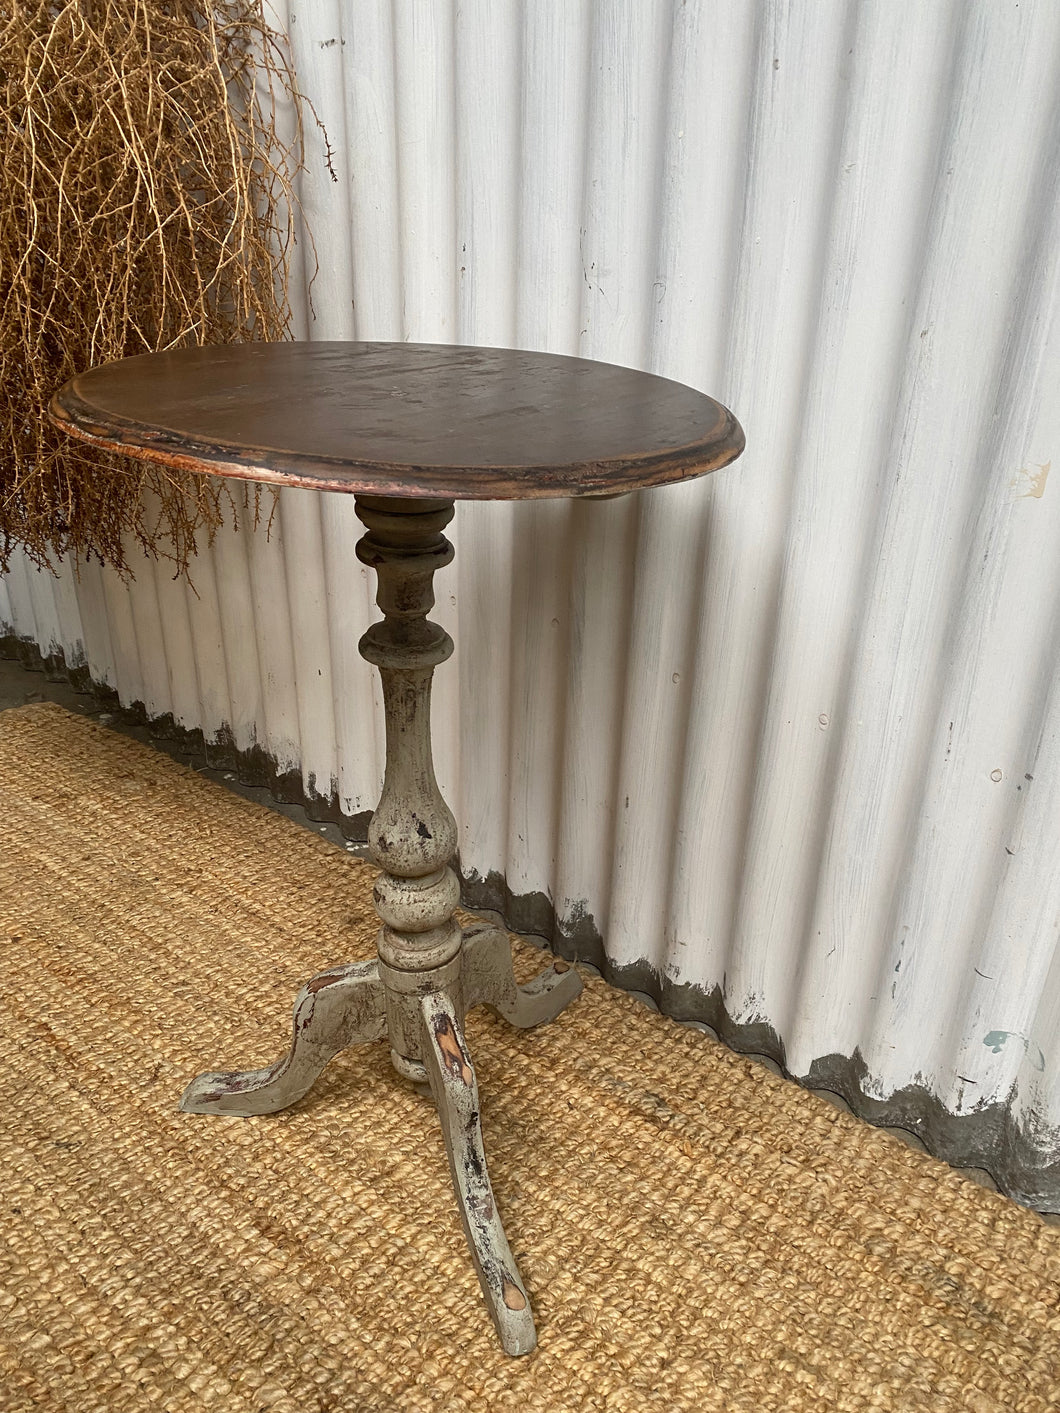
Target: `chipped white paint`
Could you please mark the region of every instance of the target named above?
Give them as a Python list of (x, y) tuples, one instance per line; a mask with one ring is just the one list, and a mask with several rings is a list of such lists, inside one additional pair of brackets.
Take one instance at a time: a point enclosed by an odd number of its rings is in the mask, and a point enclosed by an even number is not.
[[(733, 407), (749, 433), (745, 457), (708, 481), (602, 505), (462, 506), (454, 526), (457, 566), (438, 577), (439, 619), (456, 639), (458, 668), (439, 677), (435, 734), (440, 783), (460, 822), (464, 868), (505, 874), (513, 892), (549, 894), (563, 920), (590, 913), (618, 964), (647, 959), (677, 981), (722, 987), (731, 1015), (773, 1025), (797, 1074), (822, 1055), (861, 1052), (872, 1096), (923, 1082), (953, 1114), (1005, 1100), (1042, 1150), (1060, 1150), (1060, 876), (1054, 857), (1060, 814), (1060, 490), (1048, 478), (1060, 441), (1057, 301), (1060, 8), (1050, 3), (713, 0), (570, 0), (566, 3), (293, 0), (283, 14), (299, 70), (332, 139), (335, 183), (316, 134), (303, 193), (321, 264), (305, 334), (514, 344), (644, 366), (710, 391)], [(379, 696), (354, 647), (372, 612), (348, 500), (285, 493), (272, 535), (224, 534), (195, 570), (199, 599), (146, 565), (130, 593), (97, 569), (51, 581), (17, 565), (0, 592), (0, 616), (47, 649), (54, 644), (149, 710), (258, 744), (351, 812), (373, 807), (382, 769)]]

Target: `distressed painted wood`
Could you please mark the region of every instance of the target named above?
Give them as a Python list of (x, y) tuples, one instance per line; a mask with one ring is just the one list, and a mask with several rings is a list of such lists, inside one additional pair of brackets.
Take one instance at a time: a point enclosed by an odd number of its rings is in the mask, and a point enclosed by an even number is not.
[(416, 498), (516, 499), (617, 494), (696, 476), (725, 465), (740, 454), (745, 439), (733, 414), (709, 397), (668, 379), (600, 362), (518, 350), (447, 345), (330, 342), (241, 344), (172, 350), (94, 368), (74, 378), (57, 393), (49, 409), (53, 422), (85, 440), (190, 470), (298, 486)]
[(272, 1065), (260, 1070), (202, 1073), (193, 1080), (183, 1095), (179, 1106), (185, 1113), (248, 1116), (274, 1113), (302, 1099), (328, 1062), (343, 1049), (383, 1039), (386, 1033), (385, 997), (375, 961), (334, 967), (312, 977), (300, 991), (295, 1002), (292, 1041), (289, 1051)]
[(433, 576), (452, 559), (452, 546), (441, 532), (454, 515), (452, 502), (399, 500), (359, 496), (356, 511), (368, 531), (357, 547), (358, 558), (375, 570), (378, 582), (377, 602), (384, 615), (360, 640), (361, 655), (378, 668), (383, 687), (386, 728), (386, 764), (382, 794), (369, 829), (370, 854), (382, 871), (375, 885), (374, 902), (382, 923), (378, 940), (380, 972), (386, 986), (392, 1062), (401, 1074), (420, 1083), (424, 1080), (419, 999), (424, 992), (441, 987), (455, 990), (459, 982), (461, 935), (454, 914), (460, 895), (459, 882), (449, 863), (457, 847), (456, 821), (441, 796), (434, 773), (430, 731), (430, 695), (434, 667), (450, 657), (454, 644), (446, 632), (426, 617), (434, 603)]
[(560, 958), (526, 985), (520, 987), (515, 980), (508, 936), (503, 930), (487, 924), (465, 928), (463, 933), (462, 978), (467, 1009), (484, 1003), (517, 1028), (530, 1028), (546, 1023), (558, 1016), (582, 989), (581, 979), (574, 967)]
[(434, 602), (433, 578), (453, 557), (452, 547), (442, 532), (454, 514), (453, 502), (358, 495), (355, 510), (368, 531), (357, 546), (358, 558), (376, 572), (382, 620), (371, 625), (359, 644), (363, 658), (377, 667), (382, 681), (386, 724), (386, 766), (382, 793), (369, 830), (370, 854), (381, 870), (372, 894), (380, 922), (377, 961), (330, 968), (311, 979), (296, 999), (291, 1047), (285, 1055), (265, 1069), (205, 1073), (192, 1080), (181, 1101), (182, 1110), (194, 1114), (250, 1116), (276, 1112), (304, 1097), (328, 1061), (343, 1048), (387, 1038), (394, 1069), (418, 1086), (428, 1083), (438, 1108), (459, 1209), (484, 1296), (504, 1349), (513, 1356), (529, 1352), (537, 1343), (530, 1306), (499, 1219), (486, 1165), (475, 1075), (461, 1027), (467, 1007), (487, 1003), (517, 1027), (530, 1027), (555, 1018), (582, 990), (577, 972), (561, 960), (524, 988), (515, 982), (507, 934), (492, 926), (462, 930), (455, 917), (461, 889), (450, 862), (457, 845), (456, 823), (437, 786), (431, 749), (430, 698), (434, 668), (452, 655), (453, 639), (427, 616)]
[(485, 1300), (506, 1354), (516, 1356), (531, 1352), (537, 1344), (529, 1299), (500, 1222), (486, 1164), (480, 1120), (480, 1105), (475, 1073), (458, 1012), (445, 992), (428, 992), (422, 998), (423, 1052), (427, 1073), (438, 1109), (461, 1219)]

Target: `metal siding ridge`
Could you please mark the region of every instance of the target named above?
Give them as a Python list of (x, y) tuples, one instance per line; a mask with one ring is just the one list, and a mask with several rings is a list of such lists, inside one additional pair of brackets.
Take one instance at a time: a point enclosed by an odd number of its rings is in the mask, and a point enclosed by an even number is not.
[(107, 567), (100, 570), (101, 596), (107, 631), (107, 638), (111, 647), (115, 690), (121, 705), (126, 708), (145, 700), (131, 600), (136, 592), (143, 592), (131, 584), (124, 584), (117, 574)]
[(229, 687), (229, 667), (222, 628), (222, 614), (215, 557), (206, 542), (207, 536), (200, 535), (189, 581), (183, 585), (192, 652), (200, 705), (189, 724), (202, 730), (206, 742), (213, 743), (232, 731), (233, 709)]
[(83, 663), (93, 681), (115, 691), (117, 687), (114, 650), (111, 643), (110, 625), (107, 613), (103, 568), (97, 561), (81, 561), (74, 566), (68, 558), (58, 571), (65, 576), (75, 597), (80, 621), (80, 629), (75, 640), (80, 646)]
[[(153, 565), (137, 544), (127, 542), (125, 546), (126, 559), (134, 579), (135, 589), (129, 594), (116, 575), (112, 576), (110, 608), (122, 621), (121, 636), (131, 633), (136, 658), (130, 653), (127, 686), (130, 702), (140, 704), (150, 717), (171, 718), (173, 711), (170, 683), (172, 667), (166, 656), (167, 640), (164, 632)], [(169, 637), (175, 639), (176, 631), (174, 627)]]
[(342, 813), (350, 817), (373, 811), (380, 794), (383, 776), (384, 746), (382, 731), (382, 706), (375, 673), (368, 673), (358, 651), (358, 641), (375, 615), (373, 575), (355, 558), (354, 547), (364, 529), (355, 517), (353, 498), (343, 495), (322, 496), (322, 546), (327, 595), (326, 627), (328, 632), (338, 800)]
[(69, 559), (56, 566), (55, 572), (48, 574), (49, 588), (54, 600), (58, 628), (57, 645), (63, 653), (66, 663), (73, 668), (82, 667), (85, 657), (84, 641), (85, 637), (81, 613), (78, 601), (77, 581)]
[[(836, 787), (840, 806), (832, 821), (847, 860), (866, 860), (843, 921), (848, 936), (861, 930), (880, 939), (880, 965), (855, 1000), (858, 1038), (877, 1094), (917, 1081), (948, 1088), (951, 1072), (942, 1051), (946, 1028), (937, 1003), (963, 965), (974, 920), (933, 906), (948, 890), (954, 907), (968, 882), (958, 851), (945, 861), (943, 874), (918, 847), (931, 762), (939, 757), (938, 724), (962, 717), (945, 681), (954, 608), (959, 605), (979, 633), (983, 605), (963, 600), (969, 531), (980, 511), (984, 477), (983, 436), (993, 413), (1004, 337), (1012, 312), (1001, 299), (968, 298), (988, 269), (1011, 270), (1021, 222), (1011, 219), (1027, 199), (1027, 162), (1007, 145), (1036, 126), (1034, 82), (1019, 86), (1034, 45), (1029, 31), (1002, 24), (997, 11), (962, 11), (951, 100), (941, 143), (922, 273), (909, 301), (913, 316), (881, 507), (854, 670), (851, 712), (860, 729), (840, 766)], [(964, 847), (976, 850), (986, 820), (972, 814), (960, 830)], [(909, 937), (931, 939), (902, 960)], [(837, 859), (839, 870), (853, 881), (853, 864)]]
[[(9, 573), (0, 577), (0, 626), (6, 634), (17, 634), (18, 630), (15, 611), (12, 604), (8, 586)], [(15, 556), (20, 552), (16, 547)]]
[[(456, 296), (454, 342), (504, 347), (515, 345), (516, 242), (519, 219), (521, 49), (520, 6), (510, 0), (485, 4), (454, 4), (452, 92)], [(457, 697), (446, 709), (457, 713), (458, 785), (455, 797), (463, 868), (478, 871), (484, 860), (510, 859), (509, 805), (517, 789), (510, 752), (512, 642), (510, 568), (519, 553), (513, 541), (512, 505), (463, 502), (456, 507), (457, 558), (453, 567), (456, 652)], [(470, 640), (488, 650), (488, 668), (483, 671), (483, 652), (468, 651)], [(439, 692), (453, 669), (443, 669), (438, 678)]]
[(45, 617), (48, 607), (46, 598), (39, 588), (34, 594), (33, 576), (35, 571), (27, 556), (17, 549), (11, 558), (10, 568), (4, 579), (10, 624), (17, 636), (33, 640), (40, 646), (42, 653), (47, 654), (53, 635), (49, 630)]
[[(879, 933), (847, 920), (851, 900), (880, 864), (871, 845), (872, 796), (859, 792), (846, 836), (832, 848), (830, 828), (842, 762), (865, 732), (851, 692), (874, 563), (874, 531), (889, 475), (890, 443), (903, 366), (913, 317), (904, 297), (921, 263), (953, 50), (952, 16), (938, 9), (912, 44), (896, 7), (861, 8), (851, 64), (851, 97), (836, 177), (839, 188), (829, 235), (828, 266), (836, 273), (822, 293), (814, 371), (807, 390), (808, 414), (799, 449), (762, 771), (778, 781), (756, 824), (755, 852), (761, 858), (778, 857), (777, 895), (790, 898), (801, 965), (777, 1021), (791, 1037), (792, 1063), (801, 1073), (830, 1046), (850, 1054), (863, 1040), (858, 998), (865, 978), (875, 979), (881, 969)], [(807, 820), (798, 846), (786, 841), (795, 819)], [(747, 914), (753, 920), (755, 880), (749, 880)]]
[(268, 534), (260, 531), (247, 537), (248, 562), (253, 620), (245, 626), (254, 634), (259, 672), (262, 716), (259, 744), (276, 763), (279, 777), (301, 776), (302, 745), (299, 733), (298, 698), (289, 600), (286, 590), (286, 565), (281, 514), (276, 513)]
[[(258, 652), (249, 556), (250, 542), (256, 532), (252, 529), (251, 491), (238, 486), (234, 494), (235, 528), (220, 530), (203, 558), (210, 558), (216, 590), (217, 623), (215, 630), (224, 656), (230, 714), (213, 728), (227, 727), (236, 750), (249, 751), (266, 740), (262, 675)], [(265, 492), (267, 518), (269, 510), (269, 493)]]

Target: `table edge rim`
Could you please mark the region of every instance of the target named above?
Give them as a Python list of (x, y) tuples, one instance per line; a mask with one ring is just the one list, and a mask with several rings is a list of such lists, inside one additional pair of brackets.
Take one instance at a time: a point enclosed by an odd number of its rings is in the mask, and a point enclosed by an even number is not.
[[(100, 421), (99, 412), (76, 393), (76, 378), (69, 380), (52, 395), (45, 414), (54, 427), (86, 443), (135, 459), (144, 459), (197, 474), (213, 474), (232, 479), (345, 493), (387, 495), (419, 499), (433, 498), (503, 500), (558, 498), (577, 499), (610, 496), (690, 480), (726, 466), (742, 454), (746, 444), (743, 429), (730, 408), (710, 398), (724, 415), (717, 436), (660, 452), (575, 463), (590, 470), (579, 487), (551, 479), (572, 463), (534, 467), (534, 478), (519, 490), (506, 495), (496, 486), (470, 484), (460, 476), (487, 477), (513, 470), (505, 466), (468, 467), (396, 465), (374, 460), (352, 461), (327, 458), (299, 458), (296, 466), (279, 452), (273, 465), (266, 465), (251, 452), (243, 459), (234, 446), (201, 442), (182, 436), (179, 446), (173, 444), (172, 434), (110, 413), (106, 422)], [(626, 472), (634, 478), (630, 485), (615, 484), (615, 474)], [(349, 470), (344, 476), (329, 475), (329, 470), (340, 466)], [(126, 441), (114, 433), (122, 428), (130, 435)]]

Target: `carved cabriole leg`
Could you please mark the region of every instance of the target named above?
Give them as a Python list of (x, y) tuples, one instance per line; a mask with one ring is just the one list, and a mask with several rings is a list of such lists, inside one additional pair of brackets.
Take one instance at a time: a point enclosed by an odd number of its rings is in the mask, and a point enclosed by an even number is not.
[(422, 1019), (426, 1068), (441, 1121), (453, 1183), (464, 1229), (485, 1300), (506, 1353), (515, 1356), (530, 1352), (536, 1346), (536, 1335), (528, 1299), (497, 1213), (485, 1159), (479, 1115), (479, 1099), (474, 1071), (459, 1018), (450, 999), (442, 993), (429, 993), (422, 998)]
[(299, 992), (294, 1009), (292, 1044), (287, 1054), (268, 1068), (260, 1070), (204, 1073), (195, 1078), (185, 1091), (179, 1107), (188, 1113), (248, 1116), (277, 1112), (303, 1097), (332, 1057), (351, 1045), (380, 1040), (386, 1033), (384, 994), (375, 961), (332, 968), (313, 977)]
[(498, 1013), (514, 1027), (531, 1028), (555, 1019), (582, 991), (582, 982), (576, 970), (560, 959), (523, 987), (517, 984), (514, 973), (509, 937), (505, 931), (487, 923), (465, 928), (461, 967), (466, 1009), (483, 1003)]

